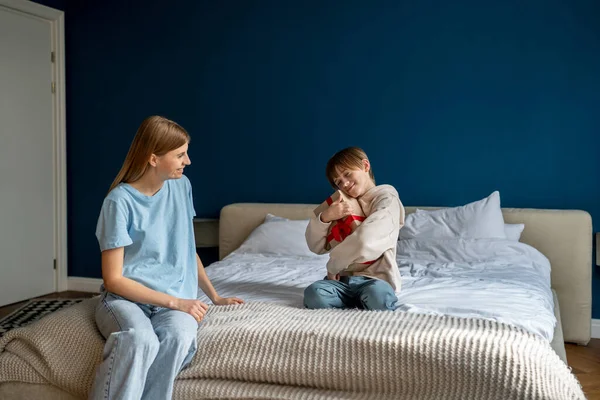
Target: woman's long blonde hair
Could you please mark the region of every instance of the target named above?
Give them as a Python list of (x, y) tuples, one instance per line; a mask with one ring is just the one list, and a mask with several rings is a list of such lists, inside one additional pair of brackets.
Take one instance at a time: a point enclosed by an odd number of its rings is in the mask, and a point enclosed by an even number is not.
[[(351, 169), (363, 169), (364, 167), (362, 160), (368, 160), (368, 158), (365, 151), (358, 147), (349, 147), (339, 151), (333, 156), (329, 160), (326, 166), (326, 176), (329, 182), (334, 189), (338, 189), (334, 182), (338, 168)], [(368, 171), (371, 179), (375, 184), (375, 179), (372, 167)]]
[(109, 192), (111, 191), (122, 182), (132, 183), (140, 179), (148, 169), (150, 159), (151, 155), (161, 156), (184, 145), (190, 141), (190, 137), (187, 131), (175, 122), (160, 116), (150, 116), (141, 123), (133, 140), (125, 160), (119, 172), (110, 187)]

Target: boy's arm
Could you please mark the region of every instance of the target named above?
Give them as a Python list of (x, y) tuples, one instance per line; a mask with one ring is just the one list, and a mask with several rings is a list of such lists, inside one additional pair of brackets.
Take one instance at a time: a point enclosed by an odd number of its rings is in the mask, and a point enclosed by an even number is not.
[(385, 251), (396, 246), (400, 229), (404, 223), (404, 209), (398, 197), (391, 193), (384, 193), (375, 199), (371, 214), (365, 220), (352, 234), (347, 237), (331, 251), (327, 267), (328, 273), (337, 274), (346, 269), (351, 265), (357, 263), (362, 263), (375, 260), (381, 256)]
[(328, 251), (325, 249), (327, 233), (330, 226), (332, 222), (326, 223), (322, 222), (320, 218), (322, 214), (316, 215), (318, 216), (313, 215), (310, 220), (305, 233), (305, 237), (309, 248), (313, 253), (320, 254), (324, 254)]

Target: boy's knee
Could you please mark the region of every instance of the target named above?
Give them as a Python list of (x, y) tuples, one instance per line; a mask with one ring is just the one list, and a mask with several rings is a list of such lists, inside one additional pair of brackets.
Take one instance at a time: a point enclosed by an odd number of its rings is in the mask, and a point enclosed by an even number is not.
[(308, 286), (304, 291), (304, 306), (310, 309), (333, 308), (329, 300), (333, 294), (331, 290), (327, 285), (323, 283), (325, 281), (318, 281)]
[(360, 296), (360, 301), (364, 309), (371, 310), (395, 310), (396, 306), (397, 298), (391, 286), (387, 282), (381, 281), (377, 281), (365, 288)]

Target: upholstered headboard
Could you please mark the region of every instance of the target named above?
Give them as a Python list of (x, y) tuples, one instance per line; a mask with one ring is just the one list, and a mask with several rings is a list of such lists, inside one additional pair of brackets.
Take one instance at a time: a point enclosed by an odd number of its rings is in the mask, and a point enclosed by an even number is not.
[[(525, 227), (520, 241), (535, 247), (549, 259), (552, 267), (551, 279), (553, 288), (557, 293), (559, 302), (565, 341), (582, 344), (588, 344), (591, 334), (591, 290), (592, 244), (592, 225), (591, 216), (585, 211), (571, 210), (521, 209), (511, 208), (503, 208), (505, 223), (524, 223)], [(221, 211), (219, 226), (219, 254), (220, 260), (240, 246), (254, 228), (261, 224), (268, 213), (292, 219), (308, 219), (317, 204), (236, 203), (226, 206)], [(406, 207), (406, 214), (413, 213), (417, 207)], [(436, 209), (433, 207), (421, 207), (425, 209)]]

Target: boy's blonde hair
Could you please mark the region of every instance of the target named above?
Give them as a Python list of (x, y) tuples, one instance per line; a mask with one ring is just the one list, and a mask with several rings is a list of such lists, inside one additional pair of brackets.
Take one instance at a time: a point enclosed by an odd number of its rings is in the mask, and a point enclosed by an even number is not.
[[(349, 147), (339, 151), (330, 158), (326, 166), (326, 176), (329, 182), (334, 189), (338, 189), (334, 182), (336, 176), (338, 172), (337, 168), (352, 169), (363, 169), (364, 166), (362, 161), (368, 158), (364, 150), (358, 147)], [(374, 172), (371, 167), (368, 172), (371, 179), (375, 184)]]
[(122, 182), (133, 183), (141, 178), (148, 168), (151, 155), (161, 156), (190, 142), (190, 137), (187, 131), (175, 122), (160, 116), (152, 116), (147, 118), (141, 123), (133, 140), (125, 160), (119, 172), (110, 187), (109, 192)]

